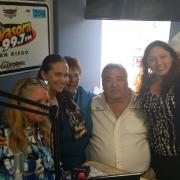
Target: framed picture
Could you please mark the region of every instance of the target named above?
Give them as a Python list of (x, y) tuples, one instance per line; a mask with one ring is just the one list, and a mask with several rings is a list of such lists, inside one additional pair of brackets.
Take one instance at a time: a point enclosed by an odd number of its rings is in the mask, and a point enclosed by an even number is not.
[(27, 71), (39, 68), (45, 56), (47, 56), (50, 52), (50, 43), (49, 20), (49, 12), (47, 4), (43, 3), (39, 3), (11, 2), (4, 2), (0, 1), (0, 76), (3, 76), (16, 73)]
[(135, 67), (140, 67), (140, 66), (142, 62), (142, 56), (133, 56), (133, 61), (132, 66)]

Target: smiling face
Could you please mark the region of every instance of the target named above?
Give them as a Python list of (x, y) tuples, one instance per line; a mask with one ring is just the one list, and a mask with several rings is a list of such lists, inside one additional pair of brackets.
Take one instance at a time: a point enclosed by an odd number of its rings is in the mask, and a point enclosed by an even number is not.
[(127, 96), (127, 94), (129, 91), (127, 79), (127, 77), (124, 71), (125, 70), (123, 70), (119, 68), (111, 68), (105, 71), (107, 72), (104, 73), (102, 82), (103, 84), (104, 93), (107, 99), (111, 100), (122, 99)]
[(147, 64), (150, 69), (154, 75), (159, 76), (157, 77), (162, 77), (168, 74), (170, 70), (172, 65), (173, 59), (170, 53), (164, 49), (158, 46), (156, 46), (151, 49), (147, 58)]
[(48, 81), (49, 90), (55, 92), (55, 93), (60, 92), (62, 92), (64, 88), (68, 81), (68, 77), (69, 69), (67, 64), (63, 62), (57, 62), (51, 65), (51, 69), (49, 71), (45, 72), (43, 71), (42, 73), (43, 79)]
[[(24, 92), (24, 97), (31, 100), (45, 105), (49, 105), (49, 101), (48, 90), (38, 85), (30, 85), (30, 86), (26, 88), (26, 92)], [(23, 112), (23, 116), (26, 121), (27, 121), (30, 126), (33, 126), (44, 121), (44, 120), (48, 117), (37, 114), (28, 112)], [(41, 111), (45, 112), (39, 107), (27, 104), (23, 104), (22, 102), (22, 106), (34, 110)]]
[(69, 70), (68, 81), (67, 86), (66, 84), (65, 90), (71, 93), (75, 94), (79, 85), (80, 79), (80, 74), (79, 69), (75, 68), (70, 68)]

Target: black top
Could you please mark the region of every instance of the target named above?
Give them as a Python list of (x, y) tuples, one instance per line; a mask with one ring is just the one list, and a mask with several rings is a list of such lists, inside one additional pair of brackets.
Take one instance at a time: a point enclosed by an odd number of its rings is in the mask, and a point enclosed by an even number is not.
[(176, 132), (174, 120), (175, 120), (175, 111), (176, 107), (175, 103), (174, 92), (169, 95), (156, 96), (151, 94), (149, 91), (143, 93), (141, 97), (141, 101), (140, 105), (143, 112), (144, 113), (149, 124), (150, 134), (150, 143), (152, 151), (160, 155), (165, 156), (175, 156), (177, 155), (176, 136)]
[(180, 77), (176, 79), (174, 83), (173, 92), (170, 94), (159, 96), (152, 95), (148, 90), (140, 95), (140, 105), (142, 110), (145, 115), (145, 117), (149, 123), (150, 140), (151, 150), (155, 153), (159, 154), (161, 156), (172, 157), (179, 156), (180, 154)]

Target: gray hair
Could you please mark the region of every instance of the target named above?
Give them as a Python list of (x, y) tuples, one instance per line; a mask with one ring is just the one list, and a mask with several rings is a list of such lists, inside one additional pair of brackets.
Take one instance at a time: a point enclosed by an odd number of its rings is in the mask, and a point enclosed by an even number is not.
[(120, 64), (110, 63), (108, 64), (103, 68), (101, 76), (103, 80), (104, 76), (105, 77), (106, 72), (110, 69), (118, 69), (122, 71), (123, 71), (124, 74), (127, 80), (128, 75), (126, 70), (123, 65)]

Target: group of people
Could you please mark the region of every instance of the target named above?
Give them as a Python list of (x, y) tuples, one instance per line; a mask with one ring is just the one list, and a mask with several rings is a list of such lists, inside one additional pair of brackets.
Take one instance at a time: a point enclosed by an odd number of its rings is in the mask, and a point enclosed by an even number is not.
[[(11, 93), (46, 105), (57, 105), (59, 110), (57, 118), (60, 122), (60, 142), (60, 155), (63, 168), (68, 171), (80, 165), (88, 160), (92, 160), (121, 169), (127, 172), (145, 172), (151, 167), (154, 169), (157, 180), (176, 180), (180, 179), (180, 134), (178, 130), (180, 126), (180, 112), (178, 108), (180, 104), (180, 60), (174, 50), (167, 43), (160, 41), (154, 41), (146, 47), (142, 61), (142, 73), (140, 87), (137, 95), (128, 86), (128, 77), (127, 72), (123, 66), (119, 64), (109, 64), (105, 66), (102, 72), (102, 76), (103, 94), (95, 95), (79, 85), (81, 72), (81, 68), (78, 60), (68, 56), (62, 57), (58, 55), (49, 55), (43, 61), (42, 65), (36, 78), (28, 78), (19, 80)], [(54, 163), (50, 149), (51, 141), (51, 124), (49, 120), (41, 115), (36, 115), (32, 113), (6, 108), (3, 118), (3, 123), (0, 128), (0, 178), (7, 177), (12, 180), (19, 171), (17, 161), (20, 157), (23, 179), (54, 179)], [(35, 110), (42, 110), (39, 108), (32, 106), (13, 100), (11, 104), (28, 107)]]

